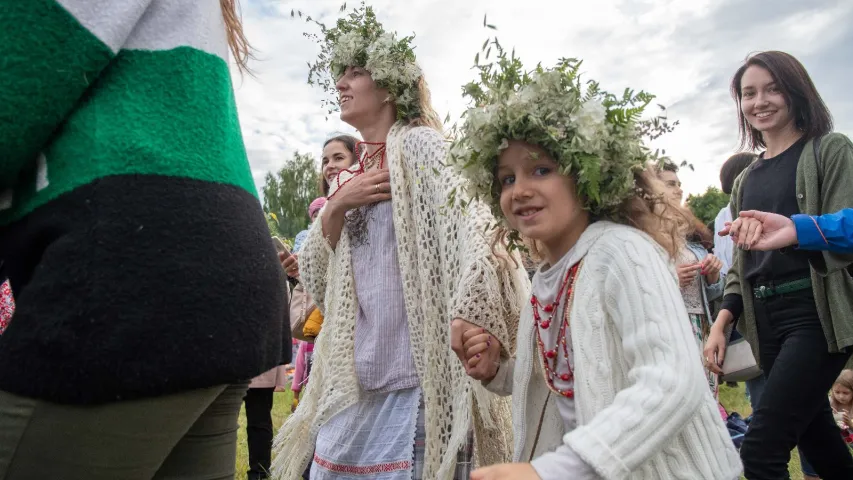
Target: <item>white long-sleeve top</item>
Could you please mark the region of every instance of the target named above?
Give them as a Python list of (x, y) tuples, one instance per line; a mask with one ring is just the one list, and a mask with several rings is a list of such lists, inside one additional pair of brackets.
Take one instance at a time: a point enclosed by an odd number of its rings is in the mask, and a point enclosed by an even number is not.
[(569, 265), (582, 260), (569, 313), (574, 363), (576, 428), (566, 433), (554, 393), (550, 392), (543, 378), (541, 359), (536, 353), (532, 308), (528, 305), (523, 311), (519, 327), (516, 358), (504, 361), (495, 378), (486, 385), (492, 392), (513, 396), (514, 462), (532, 462), (543, 480), (569, 478), (578, 471), (561, 469), (591, 467), (599, 479), (653, 479), (737, 480), (743, 467), (705, 381), (674, 270), (662, 250), (651, 238), (635, 229), (607, 222), (596, 222), (587, 229), (572, 250)]
[(714, 253), (716, 257), (720, 259), (723, 265), (720, 272), (721, 276), (725, 276), (731, 266), (732, 262), (733, 242), (730, 236), (720, 236), (715, 234), (720, 231), (725, 227), (725, 222), (732, 222), (731, 209), (731, 205), (729, 204), (721, 209), (715, 219), (714, 246)]

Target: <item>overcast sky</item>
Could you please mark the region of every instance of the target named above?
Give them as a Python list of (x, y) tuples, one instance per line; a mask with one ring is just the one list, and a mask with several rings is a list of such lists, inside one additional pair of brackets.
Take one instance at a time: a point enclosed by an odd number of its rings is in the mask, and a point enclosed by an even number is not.
[[(559, 57), (583, 58), (586, 77), (598, 80), (605, 89), (619, 93), (626, 87), (657, 94), (657, 102), (668, 106), (670, 120), (680, 120), (680, 127), (653, 144), (678, 161), (690, 161), (696, 169), (680, 174), (687, 193), (698, 193), (719, 182), (719, 166), (737, 147), (736, 109), (727, 89), (732, 75), (749, 52), (778, 49), (793, 54), (805, 65), (834, 116), (836, 131), (853, 134), (853, 1), (849, 0), (467, 0), (376, 0), (370, 3), (387, 29), (402, 35), (415, 33), (416, 54), (432, 91), (434, 104), (442, 119), (449, 113), (454, 121), (465, 108), (460, 86), (474, 78), (473, 58), (490, 32), (482, 27), (484, 13), (498, 28), (497, 37), (506, 48), (514, 47), (526, 66), (553, 65)], [(307, 62), (314, 59), (320, 48), (302, 35), (310, 26), (289, 16), (292, 9), (300, 9), (330, 24), (339, 16), (340, 0), (241, 0), (246, 33), (259, 55), (253, 66), (256, 77), (234, 75), (241, 124), (256, 184), (261, 187), (265, 173), (278, 169), (296, 150), (319, 156), (323, 140), (337, 132), (354, 132), (336, 116), (328, 117), (321, 106), (322, 90), (307, 85)], [(350, 8), (359, 2), (350, 0)]]

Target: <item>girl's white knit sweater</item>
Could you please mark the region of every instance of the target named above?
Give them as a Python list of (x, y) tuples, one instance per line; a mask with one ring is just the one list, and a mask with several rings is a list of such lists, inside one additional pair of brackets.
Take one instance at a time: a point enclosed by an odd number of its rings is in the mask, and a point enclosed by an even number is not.
[[(528, 462), (540, 456), (537, 462), (560, 461), (553, 456), (579, 456), (605, 479), (652, 479), (729, 480), (738, 478), (743, 467), (705, 381), (696, 346), (672, 264), (667, 262), (665, 251), (649, 237), (636, 229), (603, 221), (589, 226), (571, 252), (571, 265), (583, 259), (570, 308), (570, 323), (575, 375), (575, 403), (578, 427), (566, 434), (553, 394), (546, 386), (534, 336), (532, 306), (524, 309), (519, 326), (516, 358), (505, 361), (486, 388), (503, 395), (513, 394), (514, 462)], [(564, 472), (559, 478), (569, 478), (570, 472)]]

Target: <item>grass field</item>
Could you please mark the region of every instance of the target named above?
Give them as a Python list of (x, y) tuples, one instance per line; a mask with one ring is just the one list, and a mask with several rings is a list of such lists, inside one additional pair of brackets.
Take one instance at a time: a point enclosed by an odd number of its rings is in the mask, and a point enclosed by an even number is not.
[[(738, 411), (744, 418), (752, 412), (744, 392), (744, 388), (741, 383), (738, 388), (733, 389), (725, 386), (721, 386), (720, 399), (728, 411)], [(239, 423), (236, 471), (235, 480), (246, 480), (246, 473), (248, 469), (248, 460), (247, 443), (245, 431), (245, 414), (241, 408)], [(272, 415), (274, 428), (276, 432), (284, 420), (289, 414), (293, 394), (289, 391), (274, 394), (274, 403)], [(803, 480), (799, 459), (796, 450), (792, 454), (792, 458), (789, 464), (789, 469), (791, 476), (791, 480)]]

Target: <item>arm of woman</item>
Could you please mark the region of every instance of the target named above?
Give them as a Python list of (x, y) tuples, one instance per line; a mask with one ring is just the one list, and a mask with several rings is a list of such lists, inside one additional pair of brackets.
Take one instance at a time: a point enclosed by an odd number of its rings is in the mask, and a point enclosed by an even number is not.
[(659, 451), (687, 425), (708, 394), (683, 300), (661, 253), (646, 239), (632, 235), (633, 238), (602, 238), (596, 253), (590, 252), (583, 268), (604, 270), (603, 279), (594, 287), (602, 296), (589, 304), (590, 308), (602, 308), (603, 322), (613, 322), (625, 356), (618, 361), (627, 363), (629, 384), (616, 394), (611, 404), (599, 412), (586, 424), (578, 427), (564, 437), (565, 444), (606, 479), (625, 478)]
[(708, 302), (711, 302), (718, 299), (722, 297), (725, 285), (725, 276), (720, 275), (716, 283), (708, 283), (707, 280), (703, 279), (703, 282)]
[(21, 171), (33, 164), (58, 127), (75, 107), (82, 96), (97, 80), (102, 71), (114, 58), (149, 5), (150, 0), (43, 0), (22, 2), (12, 1), (0, 1), (0, 56), (3, 60), (3, 66), (0, 70), (0, 84), (5, 85), (0, 91), (0, 144), (4, 148), (0, 157), (0, 187), (13, 186)]
[(853, 208), (846, 208), (834, 213), (814, 216), (798, 214), (791, 217), (791, 225), (794, 230), (794, 242), (800, 249), (809, 250), (827, 250), (845, 253), (853, 253)]
[[(321, 312), (325, 310), (325, 295), (327, 287), (327, 273), (334, 254), (331, 246), (325, 237), (323, 231), (323, 221), (317, 221), (310, 227), (309, 232), (302, 246), (298, 257), (300, 280), (304, 287), (311, 295), (313, 302)], [(319, 214), (324, 216), (324, 211)]]
[[(847, 136), (839, 133), (832, 133), (823, 138), (821, 143), (820, 160), (823, 165), (821, 192), (822, 196), (821, 209), (823, 213), (830, 213), (853, 207), (853, 161), (853, 144)], [(812, 266), (819, 273), (824, 275), (848, 268), (853, 262), (853, 253), (848, 253), (825, 251), (817, 258), (823, 261), (811, 261)]]
[[(435, 230), (434, 239), (439, 242), (443, 253), (441, 273), (451, 275), (455, 284), (448, 311), (448, 320), (461, 319), (485, 329), (500, 342), (504, 357), (508, 357), (514, 348), (521, 306), (529, 297), (529, 280), (517, 255), (515, 264), (509, 254), (503, 263), (493, 254), (488, 233), (494, 220), (487, 206), (479, 201), (468, 201), (464, 196), (464, 180), (452, 169), (444, 166), (447, 150), (447, 141), (441, 134), (430, 128), (417, 128), (408, 132), (403, 141), (403, 157), (407, 171), (413, 178), (411, 183), (415, 209), (424, 207), (433, 209), (432, 220), (428, 228)], [(453, 265), (447, 259), (460, 259), (459, 264)], [(456, 201), (449, 204), (448, 199), (454, 193)]]

